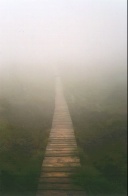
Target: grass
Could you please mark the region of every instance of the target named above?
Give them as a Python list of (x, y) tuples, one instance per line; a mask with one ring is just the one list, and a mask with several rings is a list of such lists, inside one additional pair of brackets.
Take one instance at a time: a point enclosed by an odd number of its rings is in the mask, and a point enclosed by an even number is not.
[[(95, 80), (95, 83), (91, 83), (86, 80), (77, 69), (77, 73), (73, 70), (74, 72), (65, 69), (62, 75), (65, 93), (73, 123), (78, 146), (81, 163), (81, 167), (76, 173), (73, 177), (74, 183), (81, 185), (90, 196), (95, 195), (99, 196), (100, 195), (104, 196), (108, 195), (117, 196), (119, 195), (122, 196), (126, 195), (127, 190), (126, 186), (127, 182), (127, 152), (126, 147), (127, 143), (126, 138), (127, 134), (126, 105), (126, 93), (125, 88), (123, 83), (119, 84), (118, 80), (114, 81), (109, 78), (107, 88), (104, 83), (100, 83)], [(91, 82), (91, 72), (90, 74), (90, 80)]]
[[(26, 132), (23, 133), (22, 130), (19, 131), (13, 127), (11, 131), (9, 128), (10, 134), (7, 135), (7, 137), (3, 137), (3, 145), (0, 154), (0, 163), (1, 175), (0, 173), (1, 186), (3, 195), (9, 193), (9, 195), (12, 191), (12, 193), (16, 192), (18, 194), (17, 195), (22, 193), (25, 191), (31, 191), (31, 194), (34, 195), (37, 188), (38, 180), (43, 159), (49, 133), (50, 129), (45, 130), (42, 129), (43, 134), (39, 135), (39, 132), (32, 136), (30, 133)], [(4, 131), (4, 133), (8, 133), (7, 127)]]
[[(13, 89), (10, 95), (8, 91), (3, 93), (0, 99), (0, 183), (1, 193), (3, 196), (7, 196), (14, 195), (12, 196), (28, 195), (35, 196), (42, 163), (47, 142), (47, 138), (48, 139), (52, 121), (52, 117), (54, 109), (54, 84), (52, 76), (50, 81), (48, 83), (48, 78), (44, 77), (41, 82), (36, 80), (34, 86), (34, 80), (32, 83), (25, 85), (25, 80), (21, 81), (26, 87), (23, 89), (18, 89), (18, 82), (16, 86), (11, 83), (2, 85), (10, 85), (10, 89)], [(19, 91), (22, 91), (19, 96)], [(28, 81), (30, 79), (28, 76)]]

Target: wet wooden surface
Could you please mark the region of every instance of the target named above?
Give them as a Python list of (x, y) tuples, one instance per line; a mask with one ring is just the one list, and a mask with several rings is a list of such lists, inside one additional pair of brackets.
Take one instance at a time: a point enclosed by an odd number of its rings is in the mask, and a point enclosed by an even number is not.
[(75, 196), (84, 196), (86, 195), (84, 191), (83, 191), (81, 187), (74, 185), (72, 178), (72, 176), (77, 168), (80, 167), (80, 160), (78, 154), (76, 141), (71, 119), (67, 104), (66, 103), (63, 93), (63, 91), (60, 80), (58, 77), (56, 80), (56, 90), (55, 109), (53, 118), (52, 127), (46, 149), (45, 157), (43, 161), (41, 173), (37, 192), (37, 196), (55, 196), (53, 195), (60, 196), (70, 196), (68, 195)]

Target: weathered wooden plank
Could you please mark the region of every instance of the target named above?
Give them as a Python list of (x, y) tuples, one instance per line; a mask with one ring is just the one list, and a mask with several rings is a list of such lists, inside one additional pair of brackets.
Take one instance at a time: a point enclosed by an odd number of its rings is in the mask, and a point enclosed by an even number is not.
[(74, 137), (60, 138), (61, 137), (56, 138), (58, 137), (51, 137), (53, 138), (49, 137), (48, 142), (57, 142), (55, 141), (59, 142), (63, 142), (61, 141), (65, 142), (63, 141), (68, 142), (75, 142), (76, 144), (76, 141)]
[(47, 146), (46, 150), (51, 150), (56, 151), (56, 150), (64, 152), (62, 151), (73, 151), (71, 152), (77, 151), (77, 147), (65, 147), (57, 149), (59, 148), (57, 147), (52, 147), (54, 148), (48, 147)]
[(56, 138), (61, 136), (62, 137), (68, 137), (68, 138), (72, 136), (74, 139), (74, 133), (72, 132), (66, 132), (60, 133), (59, 131), (57, 132), (52, 132), (50, 135), (50, 139), (52, 136), (56, 137)]
[(66, 146), (64, 145), (69, 146), (75, 146), (73, 145), (77, 146), (75, 142), (70, 142), (66, 141), (64, 142), (60, 142), (54, 141), (56, 142), (52, 141), (54, 142), (50, 142), (49, 141), (48, 146), (51, 145), (58, 145), (63, 146), (61, 145)]
[(72, 173), (70, 172), (46, 172), (44, 171), (41, 175), (41, 177), (68, 177), (72, 175)]
[(57, 143), (57, 140), (52, 142), (50, 141), (49, 140), (47, 146), (51, 144), (54, 144), (52, 145), (57, 144), (62, 145), (60, 144), (71, 145), (69, 144), (73, 145), (71, 144), (75, 145), (73, 144), (77, 145), (76, 142), (72, 141), (71, 142), (67, 141), (63, 142), (65, 141), (62, 142), (58, 141)]
[(68, 140), (64, 139), (51, 139), (53, 140), (49, 139), (48, 142), (48, 144), (53, 143), (61, 143), (59, 144), (63, 143), (66, 144), (64, 143), (68, 144), (72, 143), (70, 144), (76, 144), (76, 141), (73, 139)]
[(62, 183), (60, 184), (64, 183), (63, 184), (67, 183), (71, 183), (71, 179), (66, 177), (41, 177), (39, 182), (42, 183)]
[(74, 156), (74, 153), (78, 153), (77, 149), (73, 150), (75, 149), (71, 150), (73, 149), (65, 149), (67, 150), (59, 149), (52, 149), (54, 150), (48, 149), (45, 153), (45, 155), (49, 153), (51, 153), (52, 155), (52, 152), (54, 156), (55, 153), (63, 154), (62, 155), (69, 153), (71, 154), (71, 152)]
[(59, 159), (61, 158), (55, 157), (57, 158), (46, 158), (45, 160), (52, 162), (53, 161), (64, 162), (62, 163), (67, 162), (72, 162), (76, 161), (79, 162), (79, 158), (77, 157), (72, 157), (68, 156), (70, 157), (66, 157)]
[[(74, 141), (75, 138), (72, 136), (65, 137), (63, 138), (62, 136), (56, 137), (52, 136), (54, 137), (49, 137), (50, 140), (56, 140), (63, 141), (61, 140), (70, 141)], [(48, 141), (49, 141), (49, 140), (48, 139)]]
[(59, 136), (57, 137), (62, 136), (64, 137), (65, 136), (74, 136), (74, 132), (73, 131), (69, 132), (70, 131), (66, 131), (60, 132), (59, 130), (57, 131), (51, 132), (50, 136), (57, 136), (55, 137)]
[(40, 190), (37, 192), (37, 196), (86, 196), (86, 192), (81, 190), (77, 191), (79, 190), (71, 191), (73, 190), (62, 191), (64, 190)]
[(61, 155), (60, 153), (57, 154), (45, 154), (45, 157), (67, 157), (71, 156), (72, 157), (77, 155), (71, 154), (73, 153)]
[(45, 166), (47, 167), (42, 167), (42, 168), (41, 172), (46, 171), (51, 172), (49, 171), (53, 172), (60, 171), (58, 172), (62, 171), (62, 172), (66, 171), (70, 172), (68, 171), (73, 172), (75, 171), (79, 168), (77, 167), (51, 167)]
[(40, 185), (39, 183), (38, 190), (51, 190), (49, 189), (54, 190), (82, 190), (82, 188), (78, 186), (71, 184), (62, 184), (58, 183), (58, 184), (53, 183), (55, 184), (49, 183), (46, 184), (45, 182), (45, 184), (41, 183)]
[[(54, 164), (54, 166), (58, 167), (62, 166), (65, 167), (69, 167), (73, 166), (71, 167), (76, 166), (80, 166), (80, 163), (76, 162), (68, 162), (70, 163), (66, 162), (65, 163), (59, 162), (60, 163), (57, 162), (55, 163)], [(53, 164), (53, 163), (47, 162), (49, 163), (45, 162), (44, 162), (42, 166), (49, 166), (53, 167)]]
[(75, 138), (71, 139), (73, 138), (63, 138), (65, 139), (61, 138), (57, 139), (59, 138), (51, 138), (53, 139), (49, 138), (48, 141), (49, 142), (75, 142), (76, 144), (76, 142)]

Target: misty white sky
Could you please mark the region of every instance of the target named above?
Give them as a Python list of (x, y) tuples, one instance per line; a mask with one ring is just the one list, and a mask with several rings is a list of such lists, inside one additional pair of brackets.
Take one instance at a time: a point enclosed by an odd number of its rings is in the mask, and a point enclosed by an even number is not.
[(77, 63), (86, 65), (90, 63), (97, 62), (109, 64), (109, 62), (120, 62), (123, 66), (126, 62), (126, 0), (0, 0), (0, 61), (1, 67), (7, 63), (27, 63), (34, 63), (43, 65), (52, 64), (60, 64), (66, 62)]

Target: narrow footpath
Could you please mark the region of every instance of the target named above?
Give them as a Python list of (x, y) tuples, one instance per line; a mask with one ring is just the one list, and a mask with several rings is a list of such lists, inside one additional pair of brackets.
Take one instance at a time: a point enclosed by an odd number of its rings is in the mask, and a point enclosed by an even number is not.
[(52, 125), (52, 127), (48, 141), (47, 147), (46, 148), (45, 157), (43, 161), (40, 179), (36, 196), (86, 196), (85, 192), (81, 190), (83, 189), (82, 188), (73, 184), (71, 175), (75, 173), (76, 168), (80, 167), (80, 160), (78, 154), (76, 141), (71, 119), (68, 108), (63, 93), (61, 82), (59, 77), (57, 77), (56, 82), (56, 89), (55, 108)]

